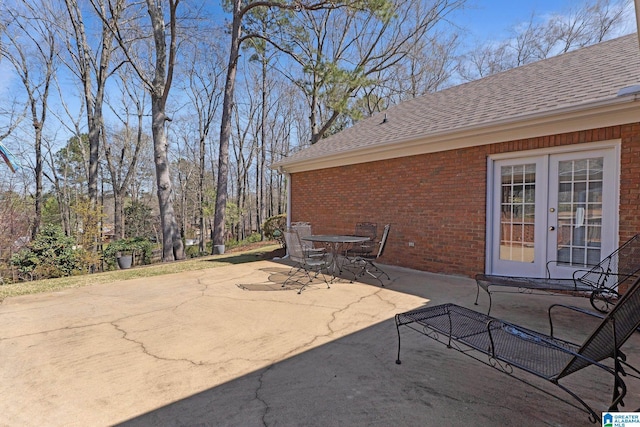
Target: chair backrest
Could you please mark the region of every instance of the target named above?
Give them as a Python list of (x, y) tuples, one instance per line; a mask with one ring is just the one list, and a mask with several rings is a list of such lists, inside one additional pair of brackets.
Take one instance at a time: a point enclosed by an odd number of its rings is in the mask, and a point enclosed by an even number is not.
[(617, 286), (622, 284), (626, 281), (631, 282), (640, 275), (640, 234), (637, 234), (626, 242), (615, 251), (604, 259), (597, 265), (592, 268), (579, 279), (581, 283), (586, 283), (592, 286), (597, 287), (615, 288)]
[[(620, 348), (640, 326), (640, 279), (638, 277), (627, 291), (589, 337), (585, 341), (577, 353), (592, 360), (599, 361), (615, 356)], [(590, 365), (590, 361), (574, 356), (565, 367), (558, 378), (568, 375)]]
[(300, 238), (311, 235), (312, 234), (312, 230), (311, 225), (309, 222), (293, 222), (295, 223), (291, 223), (291, 228), (295, 230)]
[(376, 258), (376, 259), (382, 256), (386, 243), (390, 229), (390, 224), (386, 224), (384, 228), (382, 237), (380, 241), (380, 244)]
[(305, 253), (298, 234), (295, 229), (291, 228), (287, 228), (284, 232), (284, 236), (288, 253), (291, 260), (295, 262), (304, 262), (305, 258)]
[(369, 237), (370, 240), (362, 243), (360, 247), (360, 251), (367, 252), (373, 252), (376, 243), (377, 233), (377, 224), (369, 222), (358, 222), (355, 226), (355, 235), (358, 236)]

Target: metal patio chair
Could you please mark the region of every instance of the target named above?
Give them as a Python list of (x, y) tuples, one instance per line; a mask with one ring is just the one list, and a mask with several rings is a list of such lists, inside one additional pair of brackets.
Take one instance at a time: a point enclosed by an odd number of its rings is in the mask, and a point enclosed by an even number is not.
[[(447, 304), (417, 309), (396, 315), (395, 319), (398, 336), (398, 355), (396, 363), (400, 365), (400, 326), (405, 326), (515, 378), (588, 414), (593, 423), (600, 419), (597, 411), (584, 401), (590, 399), (598, 396), (580, 396), (571, 381), (565, 383), (564, 379), (587, 367), (597, 368), (612, 376), (613, 384), (613, 395), (607, 411), (618, 411), (619, 406), (623, 406), (627, 388), (623, 379), (626, 375), (640, 380), (640, 371), (628, 364), (626, 355), (619, 349), (640, 326), (640, 277), (631, 286), (606, 316), (575, 307), (554, 304), (549, 309), (550, 334), (548, 335), (497, 319), (454, 304)], [(581, 345), (554, 337), (553, 325), (551, 313), (553, 308), (564, 308), (603, 319)], [(550, 382), (560, 388), (575, 400), (569, 400), (568, 396), (551, 392), (529, 381), (527, 373)]]
[(357, 236), (368, 237), (370, 240), (358, 244), (351, 247), (347, 248), (344, 255), (347, 257), (368, 256), (375, 251), (376, 247), (377, 229), (377, 224), (370, 222), (357, 222), (355, 228), (355, 235)]
[(302, 240), (303, 237), (307, 236), (312, 235), (312, 228), (310, 222), (292, 222), (291, 226), (298, 234), (301, 240), (301, 243), (304, 249), (308, 252), (309, 256), (323, 256), (326, 252), (326, 248), (318, 248), (314, 247), (313, 242)]
[(640, 234), (637, 234), (604, 259), (598, 264), (588, 269), (576, 270), (572, 278), (558, 279), (548, 277), (543, 278), (516, 277), (479, 274), (475, 276), (477, 287), (477, 293), (475, 302), (476, 306), (481, 288), (489, 295), (489, 308), (486, 314), (490, 313), (492, 301), (492, 287), (499, 288), (511, 287), (518, 288), (518, 292), (531, 294), (536, 293), (562, 292), (581, 295), (589, 294), (591, 305), (600, 312), (605, 313), (615, 304), (619, 297), (619, 286), (628, 283), (640, 275)]
[(374, 278), (380, 282), (381, 286), (385, 286), (381, 278), (386, 275), (387, 280), (390, 280), (389, 275), (373, 262), (382, 256), (387, 242), (390, 229), (390, 224), (386, 224), (384, 228), (381, 240), (378, 243), (378, 248), (377, 252), (365, 253), (353, 256), (347, 257), (349, 264), (358, 267), (358, 271), (355, 273), (355, 277), (362, 277), (366, 274)]
[[(312, 255), (306, 250), (302, 244), (299, 235), (292, 227), (284, 231), (284, 236), (289, 257), (295, 264), (282, 286), (283, 288), (289, 283), (294, 281), (302, 284), (302, 286), (298, 291), (299, 295), (304, 288), (316, 278), (321, 275), (328, 288), (330, 287), (329, 283), (322, 271), (327, 269), (328, 264), (325, 254), (321, 256)], [(300, 283), (300, 272), (306, 281)]]

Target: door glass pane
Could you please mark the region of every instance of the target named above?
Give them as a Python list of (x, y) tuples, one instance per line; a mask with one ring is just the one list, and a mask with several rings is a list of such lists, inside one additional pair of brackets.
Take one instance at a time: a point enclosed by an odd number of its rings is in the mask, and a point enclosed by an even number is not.
[(597, 158), (563, 161), (559, 161), (558, 212), (558, 237), (557, 260), (561, 262), (572, 266), (581, 267), (599, 262), (602, 224), (603, 157)]
[(501, 167), (501, 216), (500, 239), (500, 259), (505, 260), (534, 263), (535, 202), (536, 164), (525, 164), (505, 166)]

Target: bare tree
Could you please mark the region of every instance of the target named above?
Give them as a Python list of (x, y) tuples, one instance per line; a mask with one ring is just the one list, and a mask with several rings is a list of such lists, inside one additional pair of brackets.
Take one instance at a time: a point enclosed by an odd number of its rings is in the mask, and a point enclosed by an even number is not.
[(548, 26), (557, 31), (559, 48), (560, 53), (601, 42), (607, 38), (627, 17), (629, 0), (593, 0), (575, 9), (570, 9), (568, 13), (554, 16)]
[[(178, 44), (178, 21), (177, 10), (180, 0), (167, 0), (169, 25), (165, 24), (164, 0), (145, 0), (146, 10), (151, 22), (150, 30), (154, 46), (152, 52), (138, 53), (133, 46), (135, 41), (146, 40), (148, 35), (139, 27), (134, 27), (136, 19), (141, 17), (142, 11), (134, 3), (126, 21), (127, 27), (123, 28), (125, 21), (115, 22), (111, 28), (117, 41), (132, 67), (150, 94), (152, 114), (152, 129), (157, 190), (162, 230), (163, 261), (171, 261), (185, 258), (184, 249), (176, 219), (173, 203), (173, 193), (168, 156), (168, 144), (165, 126), (166, 121), (171, 120), (166, 113), (167, 101), (173, 80)], [(147, 55), (155, 56), (149, 71), (149, 61), (144, 60)], [(113, 7), (113, 0), (109, 7)], [(126, 38), (127, 33), (130, 38)]]
[[(125, 238), (124, 215), (124, 198), (135, 175), (141, 151), (149, 145), (148, 135), (144, 133), (144, 119), (147, 107), (144, 93), (139, 93), (136, 80), (132, 80), (127, 67), (120, 69), (120, 87), (122, 94), (121, 105), (122, 111), (111, 108), (122, 124), (120, 130), (107, 137), (106, 132), (101, 132), (105, 140), (103, 144), (106, 163), (114, 198), (114, 233), (116, 238)], [(132, 119), (136, 122), (131, 123)]]
[(277, 12), (284, 11), (293, 11), (316, 10), (344, 8), (350, 6), (366, 6), (366, 2), (335, 2), (330, 0), (306, 1), (295, 0), (282, 2), (266, 0), (249, 2), (245, 0), (233, 0), (229, 6), (232, 17), (230, 31), (230, 44), (220, 129), (220, 144), (218, 162), (218, 177), (216, 191), (216, 199), (213, 236), (213, 247), (224, 245), (226, 208), (228, 196), (229, 164), (229, 142), (231, 135), (231, 130), (235, 84), (238, 65), (238, 61), (241, 44), (246, 40), (256, 37), (268, 39), (266, 35), (244, 31), (248, 28), (243, 28), (243, 20), (257, 9), (273, 10)]
[(174, 188), (176, 188), (176, 211), (178, 212), (177, 219), (181, 235), (184, 239), (194, 237), (193, 232), (193, 225), (197, 217), (198, 207), (198, 198), (199, 164), (198, 160), (199, 142), (194, 136), (193, 129), (188, 129), (188, 123), (184, 121), (174, 123), (178, 126), (169, 126), (169, 133), (175, 135), (176, 140), (181, 141), (178, 145), (177, 161), (173, 162), (173, 168), (175, 172), (173, 176)]
[(533, 13), (527, 23), (516, 25), (512, 30), (512, 37), (501, 42), (486, 44), (476, 44), (464, 58), (459, 68), (461, 77), (465, 80), (473, 80), (562, 53), (597, 43), (625, 32), (624, 24), (628, 17), (630, 0), (591, 0), (579, 6), (562, 13), (555, 14), (546, 20), (542, 20)]
[(441, 89), (449, 84), (457, 66), (456, 50), (459, 46), (459, 36), (456, 32), (447, 34), (442, 31), (436, 31), (430, 35), (420, 38), (410, 45), (408, 55), (400, 62), (372, 77), (375, 82), (373, 85), (361, 88), (353, 108), (358, 109), (360, 115), (367, 117), (386, 108), (391, 105)]
[[(256, 37), (248, 40), (246, 47), (254, 52), (247, 65), (251, 74), (251, 80), (260, 83), (255, 85), (255, 90), (261, 94), (259, 109), (261, 114), (254, 138), (257, 151), (256, 155), (255, 182), (256, 199), (255, 216), (257, 225), (262, 239), (264, 239), (264, 234), (261, 226), (267, 218), (268, 211), (267, 194), (267, 151), (268, 145), (267, 136), (269, 132), (269, 114), (271, 100), (272, 88), (275, 77), (273, 72), (275, 60), (279, 52), (271, 47), (265, 39)], [(282, 26), (288, 24), (291, 14), (287, 12), (276, 14), (265, 13), (265, 11), (256, 11), (252, 16), (252, 24), (259, 34), (272, 34), (279, 31)], [(252, 64), (259, 64), (259, 71), (253, 72)], [(248, 218), (253, 219), (252, 214)]]
[(219, 54), (223, 51), (217, 42), (218, 38), (214, 36), (213, 40), (196, 40), (192, 47), (187, 61), (189, 67), (186, 73), (186, 80), (184, 89), (192, 105), (193, 111), (197, 116), (198, 163), (199, 167), (198, 174), (198, 208), (199, 250), (202, 254), (205, 250), (206, 226), (205, 222), (206, 152), (206, 145), (210, 138), (210, 132), (218, 115), (222, 96), (222, 77), (225, 71), (222, 58)]
[[(266, 185), (266, 163), (267, 139), (268, 103), (268, 99), (270, 95), (268, 74), (272, 55), (269, 51), (267, 44), (260, 39), (261, 43), (255, 45), (256, 57), (260, 63), (260, 86), (261, 100), (260, 111), (261, 109), (260, 124), (259, 154), (256, 158), (256, 196), (257, 206), (256, 210), (257, 218), (257, 223), (260, 229), (261, 239), (265, 240), (261, 225), (266, 220), (267, 214)], [(263, 24), (263, 33), (267, 33), (269, 29), (265, 21)]]
[(54, 191), (60, 214), (60, 219), (65, 235), (71, 235), (71, 212), (70, 208), (71, 200), (70, 190), (68, 186), (68, 175), (71, 165), (67, 163), (59, 170), (56, 163), (56, 159), (54, 155), (54, 149), (50, 141), (45, 139), (46, 154), (45, 161), (48, 164), (50, 173), (45, 172), (44, 177), (53, 185)]
[(253, 160), (256, 156), (260, 140), (261, 114), (261, 107), (260, 78), (250, 78), (244, 87), (245, 91), (242, 96), (243, 102), (237, 105), (237, 110), (243, 113), (235, 113), (234, 133), (232, 137), (233, 156), (236, 167), (232, 172), (235, 178), (236, 201), (239, 215), (237, 229), (232, 231), (239, 240), (245, 238), (246, 225), (251, 226), (253, 215), (253, 211), (250, 205), (252, 201), (250, 194), (250, 173)]
[(2, 124), (0, 124), (0, 142), (1, 142), (12, 134), (17, 128), (25, 117), (26, 115), (26, 109), (20, 107), (16, 99), (10, 101), (8, 106), (0, 106), (0, 116), (4, 119)]
[[(268, 162), (272, 163), (279, 160), (292, 151), (292, 146), (301, 146), (303, 141), (309, 141), (308, 114), (304, 101), (300, 99), (299, 93), (297, 89), (284, 81), (276, 81), (272, 90), (274, 103), (270, 107), (270, 112), (267, 124), (268, 133), (265, 139), (270, 142), (267, 148)], [(285, 175), (274, 171), (268, 171), (268, 192), (269, 196), (267, 217), (283, 213), (286, 209), (286, 190)]]
[(50, 88), (57, 64), (58, 46), (53, 24), (60, 14), (53, 9), (36, 8), (29, 2), (21, 1), (11, 6), (5, 5), (0, 9), (0, 13), (8, 18), (5, 35), (7, 41), (0, 51), (1, 56), (11, 63), (25, 90), (31, 121), (34, 131), (34, 140), (35, 162), (34, 170), (35, 182), (35, 212), (31, 232), (32, 237), (36, 236), (40, 228), (42, 212), (43, 176), (43, 163), (42, 146), (43, 130), (47, 116)]
[(478, 43), (466, 54), (458, 67), (458, 71), (460, 76), (463, 80), (470, 81), (488, 76), (511, 68), (511, 62), (508, 58), (508, 43), (502, 42), (496, 44), (490, 43), (484, 44)]
[(48, 164), (48, 172), (44, 170), (44, 177), (54, 186), (56, 199), (58, 203), (62, 226), (66, 235), (71, 236), (73, 232), (72, 226), (71, 207), (73, 200), (72, 194), (84, 193), (86, 189), (81, 187), (88, 182), (89, 161), (88, 144), (83, 144), (86, 134), (82, 133), (81, 121), (85, 105), (81, 105), (79, 112), (73, 113), (64, 95), (68, 95), (68, 88), (63, 88), (57, 75), (55, 81), (55, 86), (59, 95), (59, 108), (50, 110), (54, 116), (72, 136), (64, 147), (56, 152), (55, 141), (45, 140), (47, 154), (44, 162)]
[(112, 71), (111, 58), (115, 47), (113, 41), (114, 34), (111, 30), (119, 19), (124, 6), (124, 0), (116, 0), (107, 6), (104, 0), (89, 0), (98, 16), (102, 18), (101, 31), (98, 46), (95, 52), (91, 47), (86, 28), (85, 19), (77, 0), (65, 0), (66, 9), (73, 31), (67, 36), (72, 39), (67, 41), (67, 48), (70, 54), (71, 62), (68, 66), (76, 75), (82, 84), (82, 91), (86, 116), (89, 147), (88, 164), (88, 187), (89, 209), (98, 209), (98, 173), (100, 146), (101, 142), (104, 138), (104, 127), (103, 108), (107, 79)]
[(357, 116), (357, 109), (353, 109), (352, 100), (362, 89), (378, 84), (375, 79), (410, 56), (413, 47), (435, 30), (448, 14), (464, 5), (465, 0), (438, 0), (434, 1), (412, 0), (393, 0), (387, 10), (360, 10), (349, 13), (340, 13), (334, 10), (304, 11), (294, 23), (292, 31), (279, 47), (290, 55), (300, 66), (303, 72), (302, 76), (290, 75), (291, 79), (303, 92), (307, 98), (311, 130), (311, 143), (315, 143), (325, 135), (341, 129), (342, 125), (336, 126), (341, 118), (351, 115)]

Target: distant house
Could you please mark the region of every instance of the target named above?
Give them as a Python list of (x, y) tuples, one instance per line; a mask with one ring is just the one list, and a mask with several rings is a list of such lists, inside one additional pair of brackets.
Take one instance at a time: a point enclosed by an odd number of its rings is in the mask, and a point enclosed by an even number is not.
[(551, 264), (552, 275), (563, 276), (612, 252), (620, 243), (640, 231), (640, 50), (635, 33), (401, 103), (272, 165), (289, 176), (289, 219), (310, 221), (317, 233), (350, 233), (359, 220), (393, 224), (382, 262), (427, 271), (471, 276), (478, 272), (542, 276), (548, 261), (561, 260)]

